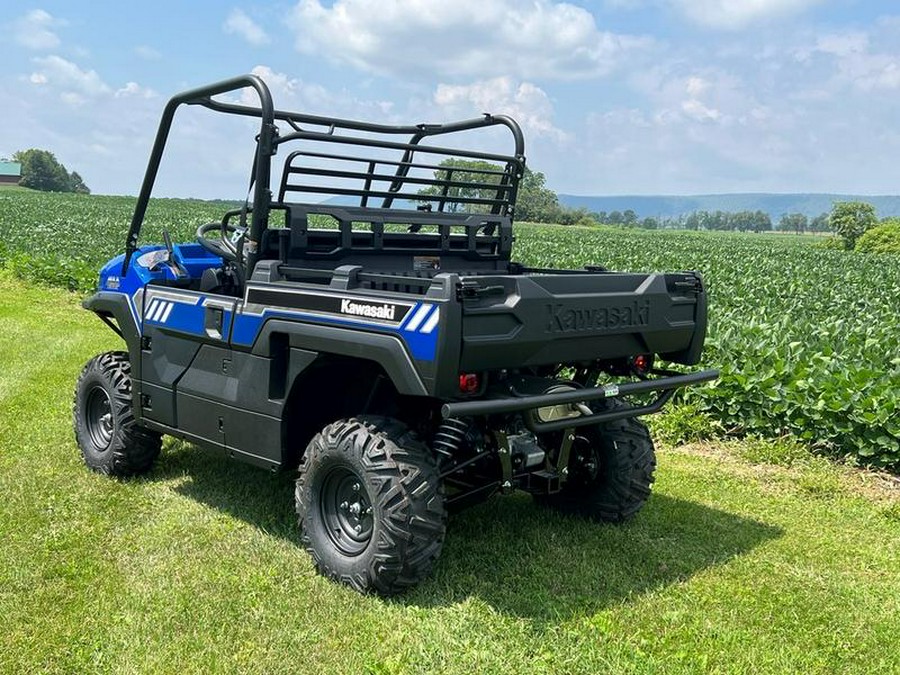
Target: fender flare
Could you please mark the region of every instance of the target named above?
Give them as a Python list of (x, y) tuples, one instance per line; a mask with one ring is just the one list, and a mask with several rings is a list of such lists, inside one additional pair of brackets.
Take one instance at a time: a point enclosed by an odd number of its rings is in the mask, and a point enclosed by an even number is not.
[(135, 379), (140, 380), (140, 331), (130, 305), (128, 295), (116, 292), (100, 291), (83, 300), (82, 307), (102, 317), (114, 319), (126, 344), (131, 364), (132, 374)]
[[(428, 389), (416, 369), (410, 356), (399, 337), (392, 335), (350, 330), (336, 327), (274, 319), (270, 319), (264, 324), (253, 346), (252, 353), (266, 357), (271, 334), (282, 334), (287, 336), (291, 347), (322, 354), (333, 354), (373, 362), (382, 367), (399, 394), (417, 396), (428, 396)], [(289, 391), (293, 382), (287, 384)]]

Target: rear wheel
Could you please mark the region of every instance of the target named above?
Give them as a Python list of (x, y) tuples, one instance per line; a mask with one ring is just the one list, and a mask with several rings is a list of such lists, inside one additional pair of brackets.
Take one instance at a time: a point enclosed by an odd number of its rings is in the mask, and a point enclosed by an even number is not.
[(73, 407), (73, 423), (76, 439), (86, 465), (94, 471), (115, 476), (129, 476), (147, 472), (161, 451), (161, 436), (137, 425), (133, 414), (131, 372), (128, 354), (124, 352), (107, 352), (92, 359), (84, 367), (76, 385)]
[[(656, 463), (654, 445), (646, 425), (635, 417), (574, 429), (575, 438), (571, 450), (568, 479), (560, 492), (550, 495), (535, 495), (538, 502), (566, 512), (605, 522), (623, 522), (634, 516), (650, 497)], [(620, 407), (623, 403), (617, 401), (609, 403), (610, 408)]]
[(391, 595), (418, 583), (429, 574), (441, 551), (446, 525), (446, 511), (436, 463), (431, 452), (405, 425), (389, 418), (367, 416), (338, 421), (328, 426), (310, 442), (302, 459), (296, 484), (295, 499), (303, 545), (313, 558), (317, 571), (327, 577), (347, 584), (359, 591)]

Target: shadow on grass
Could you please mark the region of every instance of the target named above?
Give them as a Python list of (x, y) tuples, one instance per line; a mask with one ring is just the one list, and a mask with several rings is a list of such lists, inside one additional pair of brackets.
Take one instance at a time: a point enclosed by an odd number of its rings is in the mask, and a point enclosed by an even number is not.
[(781, 535), (779, 528), (682, 499), (655, 493), (637, 516), (625, 525), (599, 524), (538, 508), (527, 495), (495, 499), (452, 518), (442, 558), (430, 583), (400, 599), (407, 604), (452, 604), (468, 597), (480, 598), (500, 611), (540, 621), (566, 619), (578, 615), (589, 615), (638, 594), (685, 580), (699, 572), (725, 562)]
[[(471, 598), (480, 598), (499, 611), (539, 621), (555, 621), (579, 615), (588, 615), (638, 594), (685, 580), (698, 572), (723, 563), (781, 535), (780, 528), (657, 492), (633, 521), (620, 526), (596, 524), (536, 507), (526, 494), (496, 499), (451, 517), (443, 553), (431, 578), (413, 590), (389, 602), (421, 606), (447, 606)], [(174, 443), (149, 479), (189, 478), (175, 488), (180, 493), (251, 524), (272, 535), (298, 543), (293, 503), (293, 474), (272, 473), (227, 460), (186, 444)]]

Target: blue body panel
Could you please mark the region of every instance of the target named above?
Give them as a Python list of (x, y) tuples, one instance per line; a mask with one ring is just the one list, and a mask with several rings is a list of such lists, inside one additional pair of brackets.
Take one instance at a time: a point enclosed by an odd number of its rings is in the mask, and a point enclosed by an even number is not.
[[(160, 264), (158, 259), (162, 259), (166, 250), (163, 245), (141, 247), (134, 252), (125, 275), (121, 275), (124, 258), (124, 254), (111, 259), (100, 269), (98, 290), (121, 293), (127, 296), (130, 308), (136, 324), (140, 329), (141, 324), (142, 308), (137, 307), (135, 295), (151, 281), (175, 280), (176, 276), (173, 270), (166, 264)], [(178, 244), (173, 247), (174, 256), (187, 271), (191, 278), (196, 279), (200, 278), (204, 270), (221, 266), (223, 262), (221, 258), (210, 253), (198, 244)]]
[[(162, 264), (155, 266), (147, 265), (149, 254), (163, 254), (165, 246), (145, 246), (136, 250), (131, 259), (127, 273), (123, 278), (121, 274), (124, 254), (111, 259), (101, 268), (99, 278), (99, 290), (118, 291), (132, 294), (151, 281), (173, 280), (177, 277), (168, 265)], [(198, 244), (178, 244), (173, 247), (174, 256), (187, 271), (191, 279), (198, 279), (206, 269), (222, 266), (222, 259), (208, 252)]]
[[(166, 254), (164, 246), (145, 246), (137, 250), (131, 259), (127, 274), (122, 276), (123, 255), (113, 258), (101, 269), (98, 290), (126, 295), (136, 325), (142, 334), (144, 324), (208, 340), (205, 324), (207, 300), (216, 303), (224, 299), (220, 296), (158, 285), (146, 287), (152, 281), (171, 281), (177, 278), (171, 268), (163, 262)], [(268, 319), (282, 319), (394, 334), (401, 338), (413, 358), (420, 361), (434, 361), (436, 354), (440, 325), (441, 304), (436, 302), (416, 302), (401, 325), (391, 326), (377, 321), (277, 307), (265, 308), (262, 313), (244, 312), (241, 300), (237, 298), (237, 311), (223, 310), (222, 337), (218, 341), (245, 348), (252, 347)], [(187, 271), (192, 279), (199, 279), (204, 270), (221, 266), (223, 261), (197, 244), (180, 244), (174, 246), (175, 257)], [(179, 301), (174, 298), (179, 295), (184, 296)], [(326, 288), (322, 292), (335, 293)]]

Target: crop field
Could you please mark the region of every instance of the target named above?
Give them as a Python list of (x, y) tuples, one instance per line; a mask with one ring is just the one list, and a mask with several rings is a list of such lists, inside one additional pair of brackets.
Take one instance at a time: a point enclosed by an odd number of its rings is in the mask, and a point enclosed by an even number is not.
[[(813, 246), (813, 237), (570, 228), (525, 224), (518, 226), (514, 257), (522, 262), (539, 267), (578, 267), (589, 263), (629, 271), (696, 269), (703, 272), (710, 290), (710, 329), (703, 365), (722, 369), (722, 378), (713, 385), (689, 390), (682, 403), (697, 415), (684, 415), (683, 427), (670, 430), (677, 441), (712, 434), (753, 434), (771, 438), (789, 435), (826, 454), (894, 468), (900, 464), (900, 256), (852, 254)], [(121, 251), (135, 200), (131, 198), (0, 191), (0, 261), (19, 275), (86, 292), (92, 288), (99, 265)], [(220, 219), (228, 204), (178, 200), (155, 200), (148, 211), (143, 241), (158, 242), (165, 227), (176, 241), (192, 240), (197, 225)]]

